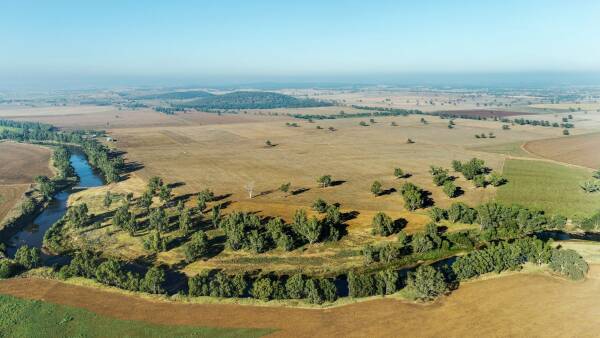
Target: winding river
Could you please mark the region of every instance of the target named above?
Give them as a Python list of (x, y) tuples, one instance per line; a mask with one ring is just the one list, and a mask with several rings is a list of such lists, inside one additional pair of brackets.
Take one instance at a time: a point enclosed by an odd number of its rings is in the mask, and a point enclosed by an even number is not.
[(47, 230), (67, 212), (67, 200), (72, 193), (88, 188), (100, 186), (104, 184), (102, 178), (97, 174), (93, 170), (87, 161), (85, 156), (79, 149), (70, 149), (71, 152), (70, 161), (79, 179), (79, 181), (76, 187), (63, 190), (55, 194), (45, 209), (34, 219), (32, 223), (28, 224), (10, 238), (7, 250), (8, 255), (13, 257), (16, 251), (20, 246), (25, 245), (32, 247), (42, 248), (44, 235)]

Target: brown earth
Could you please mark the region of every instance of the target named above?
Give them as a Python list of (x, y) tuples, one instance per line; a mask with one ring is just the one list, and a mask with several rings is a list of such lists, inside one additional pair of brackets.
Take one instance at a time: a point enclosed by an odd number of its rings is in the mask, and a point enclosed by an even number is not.
[(51, 150), (44, 147), (29, 144), (10, 142), (0, 142), (0, 223), (23, 196), (23, 193), (28, 190), (36, 175), (41, 175), (53, 176), (49, 164)]
[(557, 161), (569, 163), (594, 169), (600, 168), (600, 137), (600, 133), (587, 134), (565, 137), (537, 140), (528, 142), (523, 146), (526, 150), (537, 155)]
[(49, 161), (51, 154), (51, 150), (47, 148), (29, 144), (10, 142), (0, 142), (0, 184), (12, 184), (29, 183), (33, 182), (34, 177), (38, 175), (44, 175), (51, 176), (52, 172), (49, 166)]
[(387, 337), (407, 335), (414, 337), (497, 337), (516, 336), (539, 337), (596, 337), (600, 327), (600, 266), (593, 265), (588, 279), (582, 282), (573, 282), (543, 274), (517, 274), (464, 284), (449, 296), (429, 305), (414, 304), (389, 298), (361, 302), (329, 309), (305, 309), (226, 304), (189, 304), (150, 300), (92, 288), (72, 285), (56, 281), (31, 278), (10, 279), (0, 282), (0, 293), (65, 305), (81, 307), (97, 313), (121, 319), (146, 321), (159, 324), (220, 327), (269, 328), (278, 329), (271, 337)]

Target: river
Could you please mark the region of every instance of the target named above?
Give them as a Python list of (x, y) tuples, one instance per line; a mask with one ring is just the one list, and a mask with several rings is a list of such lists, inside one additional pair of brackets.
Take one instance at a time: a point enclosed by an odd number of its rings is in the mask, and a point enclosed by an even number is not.
[(7, 248), (7, 254), (12, 257), (20, 246), (25, 245), (32, 247), (37, 247), (41, 249), (45, 232), (67, 212), (67, 200), (72, 193), (88, 188), (100, 186), (104, 184), (100, 175), (96, 174), (87, 161), (85, 156), (79, 149), (70, 149), (71, 152), (70, 161), (79, 179), (77, 187), (63, 190), (55, 194), (45, 209), (34, 219), (32, 223), (26, 225), (9, 239), (9, 245)]

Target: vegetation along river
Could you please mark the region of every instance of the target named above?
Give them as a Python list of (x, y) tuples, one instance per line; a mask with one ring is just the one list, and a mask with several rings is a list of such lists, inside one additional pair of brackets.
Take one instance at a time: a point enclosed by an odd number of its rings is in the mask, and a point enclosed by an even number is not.
[(33, 221), (11, 237), (9, 241), (10, 244), (7, 249), (7, 253), (12, 257), (20, 246), (25, 245), (32, 247), (42, 248), (44, 235), (49, 228), (57, 221), (63, 217), (67, 210), (67, 200), (71, 194), (82, 189), (100, 186), (104, 184), (101, 176), (94, 172), (83, 153), (76, 149), (71, 149), (70, 161), (79, 179), (77, 187), (71, 188), (57, 192), (47, 206)]

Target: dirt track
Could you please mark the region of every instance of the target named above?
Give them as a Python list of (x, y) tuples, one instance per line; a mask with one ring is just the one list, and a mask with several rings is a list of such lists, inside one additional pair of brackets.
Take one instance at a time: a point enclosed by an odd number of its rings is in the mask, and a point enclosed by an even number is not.
[(98, 313), (123, 319), (140, 320), (163, 324), (233, 327), (278, 328), (272, 337), (325, 337), (340, 336), (347, 337), (412, 336), (433, 337), (530, 336), (556, 337), (560, 336), (579, 337), (596, 337), (600, 326), (600, 266), (593, 266), (589, 279), (584, 282), (576, 283), (541, 275), (518, 274), (464, 285), (450, 296), (435, 304), (425, 306), (406, 303), (391, 299), (376, 300), (331, 309), (319, 310), (211, 304), (187, 304), (153, 301), (90, 288), (70, 285), (55, 281), (35, 279), (13, 279), (0, 282), (0, 292), (26, 298), (39, 299), (60, 304), (82, 307)]

